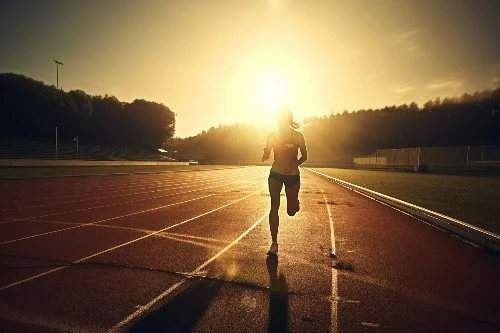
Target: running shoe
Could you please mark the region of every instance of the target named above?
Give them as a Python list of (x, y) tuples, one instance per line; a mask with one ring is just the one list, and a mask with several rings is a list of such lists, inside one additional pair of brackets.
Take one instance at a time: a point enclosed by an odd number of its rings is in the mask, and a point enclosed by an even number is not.
[(269, 255), (277, 255), (278, 251), (278, 244), (274, 242), (273, 242), (270, 247), (269, 251), (266, 253)]

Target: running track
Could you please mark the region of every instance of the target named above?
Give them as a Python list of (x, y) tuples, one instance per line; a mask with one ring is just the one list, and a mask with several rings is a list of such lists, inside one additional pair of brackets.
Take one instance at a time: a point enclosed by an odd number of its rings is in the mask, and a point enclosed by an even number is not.
[[(219, 170), (93, 177), (62, 178), (0, 181), (0, 332), (92, 332), (115, 331), (150, 332), (158, 331), (229, 332), (500, 332), (500, 262), (498, 258), (403, 213), (317, 176), (306, 170), (302, 170), (301, 211), (293, 218), (284, 216), (284, 206), (280, 210), (280, 252), (278, 258), (265, 256), (269, 243), (267, 216), (269, 201), (266, 185), (268, 167), (245, 167)], [(329, 258), (332, 247), (337, 259)]]

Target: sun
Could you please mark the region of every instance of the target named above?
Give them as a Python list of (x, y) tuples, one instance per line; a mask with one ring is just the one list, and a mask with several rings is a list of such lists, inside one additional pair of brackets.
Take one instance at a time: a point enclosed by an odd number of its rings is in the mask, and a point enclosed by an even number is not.
[(255, 101), (258, 106), (262, 116), (262, 118), (269, 118), (261, 120), (267, 120), (271, 117), (273, 117), (277, 109), (285, 106), (289, 106), (290, 102), (290, 84), (286, 77), (279, 73), (268, 73), (260, 76), (255, 80), (254, 91), (254, 97)]

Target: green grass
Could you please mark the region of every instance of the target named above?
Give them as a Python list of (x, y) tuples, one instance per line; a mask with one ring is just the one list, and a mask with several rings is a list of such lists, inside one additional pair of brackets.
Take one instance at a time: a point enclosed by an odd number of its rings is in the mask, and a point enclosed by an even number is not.
[(458, 175), (423, 173), (412, 173), (379, 171), (321, 168), (314, 168), (312, 169), (325, 174), (369, 189), (434, 211), (458, 219), (462, 221), (500, 235), (500, 177), (489, 176)]

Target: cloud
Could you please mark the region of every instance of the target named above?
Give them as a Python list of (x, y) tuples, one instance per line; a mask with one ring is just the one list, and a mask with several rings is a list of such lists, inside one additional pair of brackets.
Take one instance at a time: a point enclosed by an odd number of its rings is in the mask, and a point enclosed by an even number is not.
[(398, 95), (404, 95), (409, 93), (415, 90), (416, 88), (415, 84), (410, 86), (399, 87), (394, 89), (393, 88), (393, 92), (397, 94)]
[(430, 83), (423, 87), (425, 90), (429, 90), (432, 91), (459, 87), (463, 85), (464, 84), (461, 80), (455, 79), (449, 79), (447, 80), (442, 80), (434, 81)]
[(419, 36), (421, 35), (422, 29), (417, 28), (395, 35), (391, 37), (392, 42), (401, 48), (405, 49), (409, 54), (416, 55), (422, 55), (423, 51), (420, 45), (419, 40)]
[(494, 65), (493, 65), (490, 74), (491, 72), (491, 76), (489, 80), (489, 89), (495, 89), (500, 86), (500, 64), (496, 64)]

